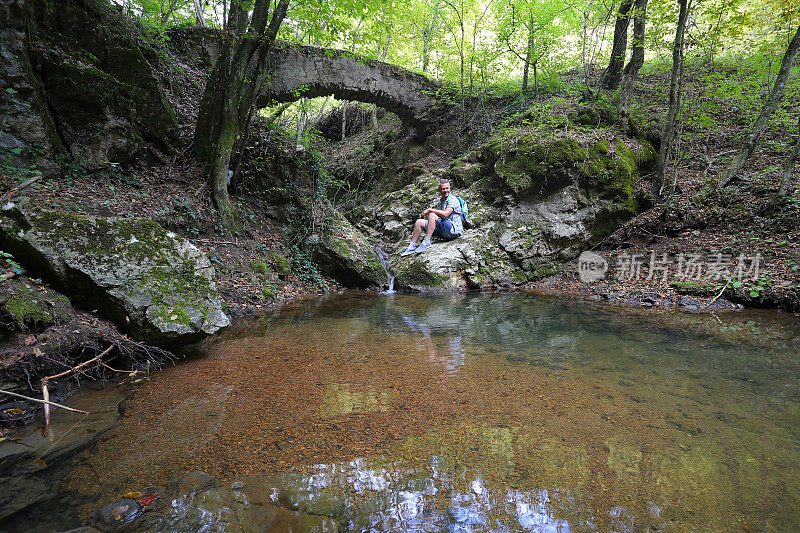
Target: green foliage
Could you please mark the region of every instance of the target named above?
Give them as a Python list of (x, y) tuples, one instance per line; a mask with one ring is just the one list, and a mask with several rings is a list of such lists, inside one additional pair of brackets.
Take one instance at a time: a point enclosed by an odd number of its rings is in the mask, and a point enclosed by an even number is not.
[(289, 260), (284, 256), (277, 252), (271, 252), (270, 257), (273, 268), (279, 275), (286, 276), (291, 273), (291, 264)]
[[(537, 65), (536, 80), (542, 88), (560, 87), (562, 72), (591, 64), (602, 66), (608, 59), (613, 30), (612, 4), (587, 0), (575, 3), (564, 0), (449, 0), (409, 0), (405, 2), (391, 2), (387, 0), (325, 2), (293, 0), (278, 37), (291, 42), (342, 49), (362, 57), (379, 59), (427, 74), (468, 93), (483, 89), (499, 95), (518, 93), (525, 59)], [(764, 0), (752, 3), (745, 0), (709, 0), (695, 3), (688, 41), (687, 60), (713, 64), (724, 58), (745, 54), (773, 63), (778, 62), (787, 41), (786, 36), (797, 23), (797, 0)], [(189, 0), (132, 0), (124, 4), (125, 11), (139, 20), (145, 28), (143, 37), (151, 43), (154, 50), (165, 50), (167, 35), (164, 28), (194, 23), (193, 3)], [(650, 0), (647, 9), (646, 53), (649, 59), (668, 61), (678, 9), (674, 0)], [(223, 2), (204, 3), (204, 18), (212, 27), (222, 22)], [(706, 127), (715, 115), (703, 109), (696, 114), (699, 126)], [(758, 96), (758, 92), (745, 85), (741, 94)], [(534, 85), (534, 71), (530, 70), (530, 86)], [(721, 88), (726, 93), (735, 90), (732, 86)], [(727, 80), (722, 76), (718, 81), (724, 86)]]
[(23, 269), (19, 263), (15, 260), (13, 254), (0, 250), (0, 265), (4, 265), (4, 266), (12, 271), (17, 274), (21, 274), (23, 271)]
[(308, 283), (314, 283), (320, 290), (329, 290), (330, 286), (311, 259), (309, 252), (296, 246), (291, 246), (291, 259), (292, 271), (298, 276), (301, 281)]
[(0, 176), (5, 176), (10, 178), (15, 181), (25, 181), (43, 174), (39, 169), (36, 160), (42, 153), (42, 147), (35, 145), (24, 149), (19, 147), (0, 149)]
[(262, 287), (261, 292), (262, 297), (266, 300), (274, 299), (277, 293), (277, 288), (270, 283), (267, 283)]
[(254, 273), (265, 275), (267, 272), (267, 265), (265, 261), (259, 259), (251, 261), (251, 267)]

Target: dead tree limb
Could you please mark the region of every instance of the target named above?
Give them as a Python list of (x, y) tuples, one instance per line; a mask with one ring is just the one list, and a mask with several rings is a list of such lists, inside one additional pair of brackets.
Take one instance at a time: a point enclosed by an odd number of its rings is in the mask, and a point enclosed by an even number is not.
[(31, 178), (23, 183), (0, 196), (0, 204), (4, 202), (12, 197), (17, 193), (22, 190), (28, 187), (41, 179), (41, 176), (36, 176)]
[(111, 351), (116, 345), (111, 345), (102, 352), (93, 358), (86, 361), (72, 368), (61, 373), (46, 377), (41, 380), (41, 385), (44, 403), (45, 425), (43, 429), (43, 434), (47, 435), (50, 423), (50, 412), (49, 389), (48, 387), (49, 381), (55, 379), (66, 376), (78, 371), (79, 369), (99, 360)]
[(31, 397), (9, 391), (4, 390), (0, 390), (0, 393), (8, 395), (30, 401), (47, 405), (55, 406), (69, 411), (76, 412), (84, 414), (90, 414), (90, 412), (82, 410), (69, 407), (62, 404), (57, 403)]

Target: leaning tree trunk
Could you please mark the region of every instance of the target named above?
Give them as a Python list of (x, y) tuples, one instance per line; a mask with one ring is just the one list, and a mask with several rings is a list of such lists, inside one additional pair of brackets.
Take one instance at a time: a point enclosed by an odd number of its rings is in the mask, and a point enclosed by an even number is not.
[(644, 44), (647, 0), (636, 0), (633, 17), (634, 17), (634, 27), (631, 58), (624, 70), (618, 110), (619, 124), (622, 131), (627, 133), (631, 128), (630, 120), (631, 106), (634, 84), (639, 71), (644, 62)]
[(786, 161), (783, 169), (783, 173), (779, 189), (777, 193), (776, 197), (785, 197), (790, 187), (793, 170), (800, 151), (800, 120), (798, 123), (798, 138), (792, 151)]
[(248, 121), (255, 98), (265, 78), (264, 73), (267, 53), (274, 43), (279, 28), (286, 14), (290, 0), (279, 0), (267, 25), (270, 0), (256, 0), (252, 8), (252, 16), (244, 4), (232, 2), (229, 14), (229, 27), (233, 29), (227, 36), (226, 45), (203, 95), (195, 136), (196, 149), (199, 161), (208, 163), (207, 186), (224, 225), (229, 229), (234, 226), (234, 209), (228, 193), (228, 180), (230, 164), (235, 145)]
[(619, 86), (623, 73), (623, 69), (625, 62), (627, 43), (627, 35), (631, 14), (631, 9), (635, 0), (622, 0), (617, 14), (611, 56), (609, 65), (605, 71), (601, 80), (602, 87), (608, 90), (614, 90)]
[(733, 160), (722, 172), (715, 184), (710, 182), (699, 194), (699, 198), (705, 198), (717, 189), (724, 187), (738, 176), (747, 161), (751, 156), (761, 135), (766, 128), (770, 118), (777, 108), (784, 94), (786, 85), (792, 66), (793, 61), (800, 47), (800, 26), (790, 42), (783, 58), (779, 72), (772, 90), (767, 100), (754, 124), (751, 132), (746, 139), (744, 144)]
[(656, 173), (651, 190), (654, 196), (658, 197), (661, 193), (666, 166), (670, 157), (675, 135), (675, 123), (680, 104), (679, 78), (683, 68), (683, 54), (685, 33), (690, 5), (690, 0), (678, 0), (680, 9), (673, 48), (673, 62), (670, 81), (669, 104), (669, 109), (661, 137), (661, 142), (657, 164)]

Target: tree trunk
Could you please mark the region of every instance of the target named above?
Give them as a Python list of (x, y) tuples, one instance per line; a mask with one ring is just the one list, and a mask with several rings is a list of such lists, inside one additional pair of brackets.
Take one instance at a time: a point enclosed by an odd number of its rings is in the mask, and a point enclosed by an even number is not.
[(631, 10), (635, 0), (622, 0), (617, 14), (611, 55), (609, 64), (601, 80), (601, 84), (604, 89), (613, 90), (619, 86), (623, 73), (623, 67), (625, 62), (627, 43), (627, 34), (631, 16)]
[(623, 75), (618, 112), (619, 124), (622, 131), (627, 133), (630, 129), (630, 118), (632, 97), (634, 85), (638, 73), (644, 62), (644, 46), (647, 0), (636, 0), (633, 16), (634, 18), (634, 25), (631, 58), (624, 70)]
[(163, 12), (163, 1), (161, 7), (162, 8), (161, 15), (161, 22), (162, 26), (166, 24), (171, 16), (174, 12), (177, 7), (177, 0), (169, 0), (167, 3), (167, 10)]
[(776, 196), (781, 197), (786, 196), (790, 186), (793, 170), (800, 151), (800, 120), (798, 126), (798, 138), (792, 151), (786, 161), (783, 169), (783, 173), (779, 189)]
[(660, 197), (666, 166), (671, 155), (671, 151), (674, 139), (675, 123), (680, 104), (679, 80), (683, 67), (683, 54), (685, 33), (691, 0), (678, 0), (680, 9), (673, 48), (673, 62), (670, 81), (669, 108), (665, 124), (662, 131), (660, 148), (655, 177), (652, 186), (651, 191), (655, 197)]
[(422, 72), (427, 73), (429, 62), (429, 43), (431, 38), (430, 36), (432, 32), (424, 28), (423, 33), (423, 39), (422, 62)]
[(531, 17), (528, 28), (528, 37), (523, 72), (522, 91), (524, 95), (528, 92), (529, 80), (529, 71), (533, 50), (535, 30), (533, 18)]
[(433, 6), (433, 14), (429, 25), (423, 28), (423, 33), (422, 70), (426, 74), (429, 66), (431, 41), (436, 30), (437, 20), (441, 4), (440, 0), (436, 0)]
[(269, 0), (256, 0), (252, 7), (252, 16), (244, 4), (232, 2), (227, 15), (228, 37), (202, 98), (195, 135), (195, 144), (199, 161), (208, 163), (207, 186), (224, 225), (230, 230), (235, 224), (234, 210), (228, 191), (228, 180), (231, 157), (238, 139), (249, 120), (254, 101), (265, 78), (264, 70), (267, 53), (272, 46), (288, 8), (289, 0), (279, 0), (268, 22)]
[(342, 105), (342, 111), (341, 134), (341, 141), (344, 141), (346, 138), (346, 116), (348, 104), (346, 100)]
[(783, 58), (779, 72), (772, 90), (767, 100), (754, 124), (751, 132), (746, 139), (744, 144), (730, 164), (721, 173), (715, 184), (710, 182), (699, 194), (699, 198), (705, 198), (717, 189), (724, 187), (738, 176), (747, 161), (751, 156), (761, 135), (766, 128), (770, 118), (777, 108), (784, 94), (787, 81), (792, 67), (792, 63), (800, 47), (800, 26), (790, 42)]
[(206, 26), (204, 21), (203, 12), (203, 8), (201, 0), (193, 0), (194, 7), (195, 19), (197, 26), (204, 27)]

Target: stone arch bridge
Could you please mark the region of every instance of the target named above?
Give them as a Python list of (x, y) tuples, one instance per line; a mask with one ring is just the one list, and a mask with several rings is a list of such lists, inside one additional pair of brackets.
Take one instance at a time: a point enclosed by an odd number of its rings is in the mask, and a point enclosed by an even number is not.
[(398, 115), (407, 127), (412, 127), (422, 134), (430, 133), (436, 121), (438, 104), (437, 91), (441, 88), (439, 83), (424, 76), (384, 62), (363, 58), (345, 51), (282, 43), (276, 43), (271, 52), (269, 67), (269, 79), (257, 102), (261, 107), (276, 102), (285, 102), (297, 100), (302, 97), (315, 97), (332, 95), (340, 100), (354, 100), (377, 105)]
[[(407, 127), (413, 127), (423, 134), (430, 134), (439, 120), (439, 112), (446, 109), (437, 96), (441, 84), (424, 76), (385, 62), (364, 58), (347, 51), (293, 44), (277, 41), (271, 49), (268, 67), (269, 80), (256, 101), (258, 106), (263, 107), (279, 102), (295, 101), (302, 97), (315, 97), (332, 95), (341, 100), (354, 100), (377, 105), (398, 115)], [(170, 43), (180, 55), (211, 64), (217, 61), (222, 36), (217, 29), (196, 28), (178, 28), (170, 30)]]

